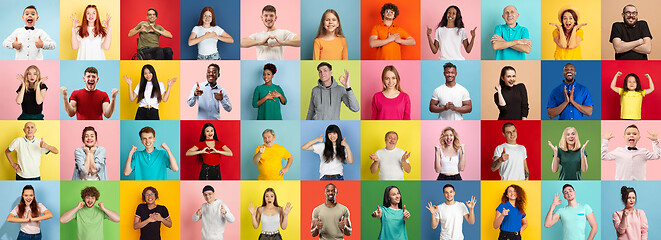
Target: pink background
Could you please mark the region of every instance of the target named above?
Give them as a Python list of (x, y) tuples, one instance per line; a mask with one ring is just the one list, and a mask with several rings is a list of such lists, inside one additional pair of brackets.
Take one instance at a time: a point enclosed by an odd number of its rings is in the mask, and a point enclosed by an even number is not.
[(456, 130), (459, 136), (460, 143), (465, 145), (466, 157), (466, 166), (464, 171), (460, 173), (463, 180), (480, 180), (480, 121), (474, 120), (451, 121), (431, 120), (422, 120), (420, 128), (425, 130), (421, 132), (421, 180), (435, 180), (438, 176), (434, 169), (434, 146), (440, 145), (439, 139), (442, 131), (445, 127), (450, 126)]
[[(647, 137), (650, 135), (646, 132), (649, 130), (653, 130), (658, 133), (661, 132), (661, 121), (629, 121), (614, 120), (610, 121), (601, 121), (601, 130), (602, 135), (606, 134), (610, 131), (612, 131), (614, 137), (610, 140), (608, 151), (612, 151), (618, 147), (624, 147), (625, 144), (623, 136), (626, 126), (634, 124), (639, 128), (641, 137), (637, 145), (638, 148), (645, 148), (651, 151), (653, 150), (651, 142)], [(659, 160), (653, 160), (647, 161), (647, 180), (661, 180), (661, 175), (657, 174), (661, 171), (661, 159)], [(601, 180), (614, 180), (615, 172), (615, 161), (601, 161)]]
[(190, 92), (196, 82), (205, 83), (207, 69), (209, 64), (214, 63), (218, 64), (221, 68), (221, 75), (218, 79), (218, 84), (226, 90), (232, 104), (232, 111), (228, 113), (220, 105), (220, 115), (222, 120), (240, 120), (241, 95), (240, 88), (240, 61), (181, 61), (180, 74), (181, 78), (180, 89), (181, 103), (180, 110), (181, 120), (195, 120), (197, 116), (198, 106), (188, 107), (187, 100)]
[(240, 185), (238, 181), (181, 181), (180, 189), (181, 203), (181, 239), (201, 239), (201, 232), (202, 220), (195, 222), (192, 221), (192, 215), (205, 202), (202, 193), (203, 186), (209, 185), (213, 186), (215, 191), (215, 198), (220, 200), (229, 207), (231, 212), (235, 218), (235, 223), (226, 223), (225, 227), (225, 231), (223, 235), (224, 239), (240, 239), (240, 224), (241, 220), (240, 201), (240, 197), (238, 193), (240, 192)]
[(452, 1), (448, 0), (421, 0), (421, 24), (420, 28), (421, 38), (419, 42), (421, 50), (421, 60), (438, 60), (441, 53), (433, 54), (432, 55), (426, 35), (426, 27), (429, 26), (432, 30), (432, 41), (435, 36), (436, 29), (447, 7), (454, 5), (460, 9), (467, 36), (469, 41), (471, 37), (470, 32), (473, 28), (478, 27), (475, 32), (475, 38), (473, 47), (471, 53), (467, 54), (463, 46), (461, 51), (466, 60), (480, 60), (480, 54), (481, 50), (480, 37), (481, 28), (480, 19), (480, 1), (478, 0)]
[(388, 65), (394, 65), (400, 76), (400, 83), (402, 90), (409, 95), (411, 102), (411, 120), (420, 119), (420, 65), (419, 61), (362, 61), (361, 64), (361, 105), (361, 119), (366, 120), (372, 120), (372, 99), (374, 94), (382, 90), (382, 84), (381, 77), (384, 67)]
[(59, 106), (61, 97), (59, 93), (60, 81), (59, 61), (0, 61), (0, 79), (4, 79), (0, 83), (1, 92), (0, 93), (0, 102), (5, 104), (0, 112), (0, 120), (16, 120), (22, 112), (20, 105), (16, 104), (15, 100), (17, 96), (16, 90), (19, 88), (20, 84), (16, 77), (17, 74), (24, 74), (27, 67), (31, 65), (35, 65), (39, 68), (42, 77), (47, 76), (47, 80), (43, 82), (48, 88), (46, 96), (43, 105), (44, 120), (59, 120)]
[[(270, 4), (276, 8), (276, 16), (278, 16), (274, 26), (277, 29), (286, 29), (300, 36), (300, 0), (281, 0), (277, 1), (267, 0), (252, 0), (250, 1), (242, 1), (241, 8), (241, 36), (237, 39), (235, 36), (235, 41), (248, 37), (254, 33), (261, 32), (265, 30), (261, 17), (263, 7)], [(300, 47), (285, 47), (284, 54), (284, 60), (300, 60)], [(250, 48), (241, 48), (241, 60), (256, 60), (256, 50), (254, 46)]]
[(75, 163), (74, 156), (74, 149), (84, 146), (81, 139), (83, 129), (88, 126), (93, 126), (97, 132), (97, 145), (106, 148), (106, 167), (108, 180), (120, 180), (120, 161), (119, 157), (120, 147), (120, 137), (118, 133), (120, 132), (120, 121), (116, 120), (98, 121), (85, 121), (63, 120), (60, 124), (61, 133), (60, 138), (60, 142), (61, 146), (60, 151), (60, 180), (71, 180), (72, 178)]

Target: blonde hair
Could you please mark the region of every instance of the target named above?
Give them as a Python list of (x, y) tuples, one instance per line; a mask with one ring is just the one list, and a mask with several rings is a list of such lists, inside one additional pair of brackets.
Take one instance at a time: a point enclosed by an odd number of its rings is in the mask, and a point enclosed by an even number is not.
[[(30, 69), (34, 69), (36, 71), (37, 77), (35, 83), (40, 80), (41, 76), (41, 74), (39, 68), (35, 65), (31, 65), (27, 67), (23, 75), (23, 81), (28, 83), (29, 84), (28, 74)], [(28, 88), (30, 87), (28, 86), (24, 86)], [(32, 87), (36, 89), (36, 86)]]
[[(579, 139), (578, 131), (573, 127), (568, 127), (564, 129), (563, 133), (559, 142), (558, 147), (564, 151), (575, 151), (580, 149), (581, 147), (581, 143)], [(573, 129), (576, 133), (575, 141), (573, 149), (568, 149), (568, 145), (567, 143), (566, 136), (569, 130), (570, 130)]]
[(459, 150), (461, 146), (458, 134), (454, 128), (448, 126), (443, 129), (440, 137), (441, 143), (444, 147), (447, 147), (447, 145), (445, 141), (442, 141), (442, 139), (446, 136), (445, 133), (447, 131), (451, 131), (454, 136), (453, 144), (452, 145), (455, 150)]
[(382, 91), (385, 91), (387, 88), (385, 82), (386, 73), (389, 72), (393, 72), (395, 76), (396, 80), (396, 84), (395, 89), (396, 89), (401, 92), (403, 92), (400, 85), (400, 76), (396, 68), (392, 65), (385, 66), (382, 72)]

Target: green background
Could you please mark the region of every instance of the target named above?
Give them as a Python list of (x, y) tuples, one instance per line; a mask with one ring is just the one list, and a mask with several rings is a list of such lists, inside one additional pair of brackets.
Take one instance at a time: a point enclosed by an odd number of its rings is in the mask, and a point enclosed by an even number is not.
[[(318, 82), (319, 76), (317, 68), (318, 64), (324, 61), (310, 61), (301, 61), (301, 72), (300, 76), (301, 82), (300, 88), (301, 98), (301, 120), (306, 120), (309, 105), (311, 96), (311, 92), (314, 87), (318, 86)], [(360, 61), (352, 60), (346, 61), (325, 61), (332, 65), (332, 75), (335, 81), (341, 86), (344, 86), (339, 82), (339, 77), (344, 74), (344, 69), (349, 70), (349, 84), (352, 89), (355, 96), (359, 103), (361, 102), (361, 68)], [(356, 112), (353, 112), (346, 107), (343, 102), (341, 103), (340, 120), (360, 120), (360, 111)], [(362, 110), (364, 106), (360, 106)]]
[(420, 181), (361, 181), (361, 217), (361, 239), (377, 239), (381, 228), (381, 224), (379, 219), (371, 217), (371, 213), (376, 210), (376, 207), (382, 205), (385, 188), (392, 185), (398, 187), (402, 196), (402, 204), (406, 205), (406, 209), (410, 212), (411, 216), (406, 222), (406, 227), (409, 240), (421, 239), (420, 230), (420, 218), (421, 214), (420, 207)]
[[(119, 181), (60, 181), (60, 208), (62, 213), (72, 209), (80, 202), (82, 201), (80, 194), (81, 190), (88, 186), (94, 186), (99, 190), (100, 196), (95, 205), (97, 207), (99, 202), (103, 202), (105, 207), (115, 212), (120, 213), (120, 200), (119, 195), (120, 186)], [(114, 239), (120, 239), (120, 224), (106, 219), (103, 223), (103, 235), (105, 240)], [(77, 234), (77, 225), (76, 220), (71, 220), (70, 222), (60, 224), (60, 239), (74, 239)]]
[(601, 141), (600, 130), (600, 121), (586, 120), (578, 121), (541, 121), (541, 155), (541, 180), (557, 180), (560, 172), (554, 173), (551, 170), (551, 164), (553, 157), (553, 151), (548, 145), (548, 141), (557, 146), (565, 128), (570, 126), (576, 128), (582, 145), (588, 140), (590, 140), (586, 148), (588, 167), (587, 172), (582, 173), (583, 180), (600, 180), (601, 169), (600, 152), (600, 145)]

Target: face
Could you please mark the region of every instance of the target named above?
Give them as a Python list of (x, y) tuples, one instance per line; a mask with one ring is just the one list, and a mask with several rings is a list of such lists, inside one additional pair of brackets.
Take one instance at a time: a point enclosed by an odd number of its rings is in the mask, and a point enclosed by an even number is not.
[(141, 141), (145, 148), (150, 149), (154, 147), (155, 138), (154, 134), (145, 132), (143, 132), (140, 137), (141, 137)]
[(30, 189), (24, 190), (22, 196), (26, 205), (29, 206), (32, 202), (34, 199), (34, 191)]
[(145, 201), (150, 204), (154, 203), (156, 199), (155, 194), (155, 193), (150, 190), (147, 190), (145, 193), (144, 198), (145, 196)]
[(457, 74), (456, 68), (452, 67), (448, 68), (445, 68), (444, 71), (444, 75), (447, 83), (448, 82), (454, 82)]
[(395, 18), (395, 11), (391, 9), (386, 9), (384, 13), (384, 20), (394, 20)]
[(318, 68), (318, 72), (320, 80), (321, 80), (324, 82), (328, 81), (330, 80), (332, 75), (332, 71), (329, 67), (325, 66), (322, 66)]
[(27, 8), (29, 9), (25, 9), (23, 14), (22, 18), (26, 26), (31, 27), (33, 27), (39, 18), (35, 9)]
[(95, 90), (95, 88), (99, 80), (99, 79), (96, 73), (85, 72), (83, 79), (86, 85), (86, 89), (89, 91), (91, 91)]
[(396, 188), (392, 188), (389, 193), (389, 196), (390, 202), (392, 205), (396, 205), (400, 203), (401, 199), (401, 195), (398, 189)]
[(206, 76), (209, 83), (216, 83), (218, 78), (220, 77), (220, 69), (219, 69), (214, 66), (209, 66), (211, 67), (208, 67)]
[(451, 131), (453, 130), (446, 130), (443, 134), (443, 136), (441, 140), (444, 145), (448, 146), (452, 146), (455, 138), (454, 133)]
[(507, 196), (509, 200), (516, 200), (518, 196), (515, 188), (513, 187), (508, 187), (507, 192)]
[(576, 74), (575, 67), (576, 66), (570, 65), (566, 65), (563, 69), (563, 76), (564, 76), (566, 81), (571, 82), (574, 80)]
[(269, 71), (268, 69), (263, 71), (263, 79), (265, 83), (266, 85), (267, 83), (267, 85), (272, 83), (273, 74), (270, 69)]
[(505, 131), (503, 134), (505, 137), (507, 141), (516, 141), (517, 137), (517, 130), (515, 126), (510, 125), (510, 126), (505, 127)]
[(213, 139), (214, 134), (215, 136), (215, 131), (213, 127), (209, 126), (204, 129), (204, 130), (206, 138), (207, 139)]
[(330, 185), (329, 186), (325, 188), (325, 192), (326, 200), (331, 202), (335, 202), (335, 198), (337, 194), (336, 186)]
[(207, 203), (211, 203), (215, 201), (215, 193), (213, 191), (209, 190), (203, 193), (203, 196), (204, 198)]
[(388, 134), (385, 138), (386, 145), (388, 149), (392, 149), (392, 148), (396, 147), (398, 139), (398, 135), (391, 133), (392, 134)]
[(95, 145), (97, 141), (96, 133), (95, 135), (94, 131), (89, 130), (84, 133), (84, 142), (85, 146), (90, 148), (95, 146)]
[(270, 132), (267, 132), (263, 134), (263, 139), (264, 143), (268, 146), (272, 146), (274, 143), (275, 135), (271, 134)]
[(275, 193), (269, 191), (269, 192), (266, 193), (264, 197), (265, 198), (264, 200), (266, 201), (267, 205), (273, 204), (275, 200)]
[(636, 195), (634, 192), (629, 192), (626, 202), (626, 207), (633, 207), (636, 203), (637, 200)]
[(622, 13), (623, 19), (623, 21), (628, 25), (634, 25), (638, 20), (637, 14), (638, 14), (637, 10), (635, 7), (631, 6), (627, 6), (624, 10), (623, 15)]
[(397, 79), (395, 73), (391, 71), (387, 71), (383, 80), (383, 82), (384, 86), (388, 89), (396, 89), (397, 81)]
[(443, 194), (447, 201), (454, 201), (455, 191), (452, 187), (447, 187), (443, 189)]
[(146, 80), (150, 82), (152, 80), (153, 76), (153, 74), (148, 68), (144, 68), (143, 75)]
[(147, 13), (147, 19), (149, 23), (154, 23), (156, 21), (157, 17), (157, 13), (153, 10), (149, 10)]
[(324, 29), (328, 32), (335, 32), (335, 31), (339, 25), (339, 21), (338, 19), (333, 13), (329, 12), (327, 13), (326, 13), (324, 21)]
[(34, 136), (36, 132), (36, 126), (34, 123), (30, 122), (29, 122), (24, 125), (24, 129), (23, 130), (26, 136), (26, 137), (30, 138), (34, 137)]
[(37, 82), (35, 81), (39, 78), (39, 74), (38, 74), (36, 69), (32, 68), (31, 67), (28, 71), (27, 77), (29, 82), (32, 83)]
[(575, 24), (575, 20), (570, 12), (565, 12), (562, 16), (562, 23), (565, 29), (572, 29)]
[(513, 6), (508, 6), (503, 10), (503, 14), (502, 16), (505, 21), (507, 25), (516, 25), (516, 22), (519, 16), (517, 9)]
[(635, 147), (640, 139), (639, 129), (631, 127), (625, 130), (624, 137), (625, 142), (627, 146), (631, 147)]
[(87, 8), (85, 15), (87, 19), (88, 22), (93, 24), (96, 21), (97, 17), (97, 13), (96, 9), (92, 8)]
[(575, 200), (575, 196), (576, 194), (575, 190), (571, 187), (568, 186), (563, 189), (563, 194), (565, 199), (569, 201), (571, 201)]
[(203, 23), (206, 24), (210, 24), (212, 22), (213, 18), (213, 13), (212, 15), (211, 11), (205, 11), (203, 15)]
[(631, 91), (634, 91), (637, 87), (637, 82), (635, 78), (636, 77), (631, 76), (626, 79), (627, 85), (627, 89)]
[(329, 132), (328, 135), (328, 139), (332, 142), (336, 142), (338, 138), (338, 134), (335, 132)]
[(98, 200), (93, 196), (85, 196), (84, 199), (85, 206), (89, 208), (94, 207), (95, 203)]
[(516, 83), (516, 72), (513, 70), (508, 70), (504, 73), (506, 74), (500, 79), (508, 86), (511, 87)]
[(276, 13), (275, 12), (271, 12), (263, 11), (261, 17), (262, 21), (265, 27), (270, 28), (272, 28), (274, 25), (277, 19)]
[(455, 20), (457, 16), (457, 10), (454, 8), (449, 8), (447, 12), (446, 11), (447, 15), (446, 17), (448, 22), (453, 23), (454, 23)]
[(565, 139), (566, 137), (566, 143), (571, 146), (575, 145), (576, 143), (576, 139), (578, 136), (577, 132), (575, 129), (571, 128), (566, 132)]

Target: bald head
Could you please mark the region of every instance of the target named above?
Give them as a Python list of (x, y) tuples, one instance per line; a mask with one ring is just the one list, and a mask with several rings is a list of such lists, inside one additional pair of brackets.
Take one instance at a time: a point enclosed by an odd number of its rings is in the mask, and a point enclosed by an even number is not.
[(31, 122), (26, 122), (23, 129), (26, 138), (30, 140), (34, 138), (34, 134), (36, 133), (36, 127), (35, 123)]
[(517, 18), (518, 20), (519, 14), (517, 8), (511, 5), (509, 5), (504, 8), (502, 16), (506, 23), (509, 27), (513, 27), (516, 26)]

